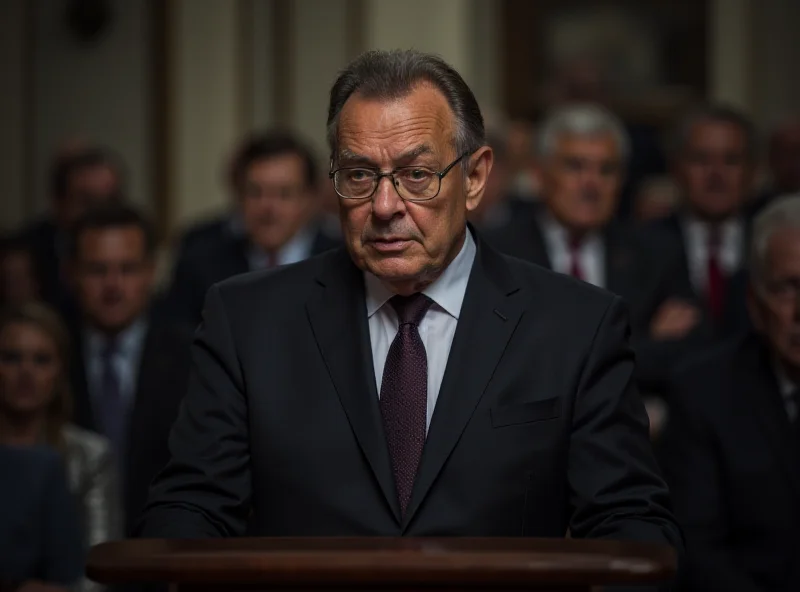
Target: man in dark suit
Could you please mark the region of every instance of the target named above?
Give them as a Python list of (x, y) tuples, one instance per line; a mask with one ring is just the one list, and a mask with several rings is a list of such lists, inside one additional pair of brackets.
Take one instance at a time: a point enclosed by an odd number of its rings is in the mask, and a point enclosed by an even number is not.
[(131, 207), (113, 205), (91, 211), (78, 221), (73, 234), (70, 269), (80, 310), (80, 322), (75, 328), (75, 357), (72, 375), (74, 387), (76, 421), (82, 426), (102, 433), (111, 440), (121, 471), (124, 488), (125, 515), (129, 523), (137, 518), (145, 504), (150, 481), (168, 460), (167, 439), (181, 400), (186, 391), (189, 371), (190, 332), (170, 327), (153, 319), (151, 307), (154, 271), (155, 241), (152, 229), (145, 219)]
[(279, 131), (252, 137), (243, 145), (234, 161), (231, 179), (237, 198), (240, 217), (209, 223), (196, 229), (184, 239), (175, 268), (173, 284), (168, 300), (174, 314), (194, 324), (199, 322), (205, 293), (215, 283), (239, 274), (296, 262), (339, 245), (339, 241), (326, 234), (321, 226), (317, 190), (317, 169), (312, 152), (293, 136)]
[(752, 186), (756, 159), (756, 139), (752, 124), (744, 115), (733, 109), (718, 104), (697, 107), (681, 120), (675, 130), (671, 148), (672, 168), (683, 198), (683, 207), (676, 213), (648, 228), (664, 231), (678, 242), (694, 290), (703, 306), (708, 333), (720, 339), (740, 334), (748, 328), (745, 300), (745, 254), (748, 232), (748, 221), (743, 208)]
[(186, 537), (259, 535), (564, 536), (629, 539), (682, 545), (648, 441), (646, 416), (634, 383), (625, 307), (615, 295), (497, 253), (468, 228), (465, 215), (479, 204), (492, 163), (477, 102), (460, 75), (437, 57), (410, 51), (364, 53), (344, 70), (331, 90), (328, 125), (332, 154), (332, 179), (340, 198), (346, 247), (273, 272), (241, 276), (211, 288), (194, 348), (194, 369), (188, 394), (170, 438), (171, 462), (154, 484), (141, 531), (146, 536)]
[(92, 205), (108, 202), (118, 196), (123, 182), (122, 166), (113, 154), (104, 149), (92, 146), (80, 148), (56, 159), (53, 165), (50, 181), (50, 191), (52, 202), (52, 214), (32, 224), (25, 232), (25, 237), (31, 247), (42, 298), (67, 316), (73, 313), (73, 302), (65, 277), (66, 250), (71, 226)]
[(628, 304), (640, 386), (649, 390), (662, 390), (669, 371), (687, 351), (685, 341), (700, 318), (677, 245), (666, 236), (658, 233), (645, 233), (614, 219), (628, 151), (628, 140), (623, 126), (613, 114), (594, 104), (573, 104), (558, 109), (545, 119), (539, 131), (539, 164), (543, 207), (530, 206), (524, 213), (520, 210), (502, 227), (488, 234), (486, 239), (503, 252), (588, 282), (621, 296)]
[(728, 343), (686, 367), (675, 380), (670, 418), (663, 444), (667, 475), (674, 494), (676, 513), (685, 530), (689, 565), (688, 590), (743, 592), (800, 590), (800, 546), (796, 537), (800, 526), (800, 273), (800, 196), (767, 205), (754, 224), (748, 304), (755, 331), (744, 338)]

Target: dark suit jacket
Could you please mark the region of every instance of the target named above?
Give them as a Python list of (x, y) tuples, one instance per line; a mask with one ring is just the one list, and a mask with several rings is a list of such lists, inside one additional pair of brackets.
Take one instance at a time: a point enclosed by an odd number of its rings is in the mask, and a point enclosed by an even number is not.
[(14, 590), (22, 581), (34, 579), (57, 585), (73, 585), (80, 579), (84, 570), (85, 549), (76, 502), (69, 492), (62, 460), (55, 451), (43, 447), (15, 448), (0, 446), (0, 549), (0, 590)]
[[(226, 279), (249, 271), (248, 252), (248, 243), (246, 238), (220, 235), (217, 240), (211, 240), (201, 245), (198, 238), (194, 239), (191, 248), (187, 248), (176, 263), (172, 285), (167, 300), (168, 308), (175, 319), (196, 326), (200, 321), (205, 294), (212, 285)], [(311, 252), (312, 256), (338, 246), (341, 242), (320, 231), (315, 236)]]
[[(605, 288), (623, 298), (629, 306), (633, 343), (637, 359), (637, 377), (641, 386), (649, 391), (662, 391), (670, 372), (688, 353), (687, 340), (655, 341), (649, 337), (652, 320), (662, 304), (671, 299), (694, 302), (695, 298), (677, 245), (666, 235), (652, 232), (646, 233), (620, 222), (612, 222), (603, 232), (605, 251)], [(551, 269), (551, 263), (538, 217), (538, 210), (532, 207), (525, 212), (520, 211), (505, 226), (487, 235), (487, 240), (502, 252)]]
[(767, 350), (755, 336), (749, 336), (720, 347), (683, 369), (675, 379), (669, 421), (664, 438), (664, 465), (674, 497), (676, 513), (686, 535), (691, 590), (741, 592), (800, 590), (800, 448), (797, 434), (792, 431)]
[[(696, 294), (697, 301), (703, 306), (706, 318), (703, 330), (709, 340), (716, 341), (739, 338), (749, 331), (751, 327), (747, 311), (746, 300), (747, 272), (743, 270), (728, 278), (727, 292), (722, 321), (718, 324), (712, 323), (705, 304), (705, 297), (701, 294)], [(647, 232), (656, 231), (669, 235), (678, 244), (683, 262), (683, 268), (687, 274), (687, 280), (691, 283), (688, 277), (689, 269), (687, 249), (687, 241), (683, 228), (680, 215), (676, 213), (670, 216), (647, 225)], [(746, 249), (750, 234), (749, 221), (745, 217), (745, 243), (741, 248)]]
[[(168, 436), (187, 388), (190, 362), (191, 333), (177, 328), (169, 327), (152, 320), (149, 324), (140, 363), (134, 402), (129, 421), (129, 445), (125, 465), (121, 468), (127, 531), (134, 525), (146, 503), (150, 482), (169, 460)], [(75, 422), (86, 429), (99, 431), (88, 386), (82, 332), (74, 331), (75, 341), (72, 377), (75, 402)]]
[(33, 223), (24, 232), (25, 239), (30, 246), (41, 294), (42, 299), (56, 309), (71, 322), (75, 311), (74, 301), (69, 289), (62, 279), (62, 257), (66, 254), (58, 252), (60, 248), (66, 248), (66, 245), (59, 246), (59, 240), (67, 240), (60, 236), (60, 232), (51, 219), (47, 218)]
[(669, 509), (669, 494), (657, 470), (648, 439), (647, 417), (632, 378), (634, 362), (627, 344), (628, 326), (625, 306), (612, 294), (502, 255), (480, 241), (408, 510), (401, 517), (383, 428), (374, 375), (362, 274), (343, 248), (273, 272), (246, 274), (210, 289), (194, 348), (190, 389), (170, 438), (171, 462), (154, 484), (140, 533), (157, 537), (218, 537), (244, 534), (250, 517), (252, 535), (564, 536), (569, 527), (572, 536), (658, 541), (681, 547), (681, 537)]

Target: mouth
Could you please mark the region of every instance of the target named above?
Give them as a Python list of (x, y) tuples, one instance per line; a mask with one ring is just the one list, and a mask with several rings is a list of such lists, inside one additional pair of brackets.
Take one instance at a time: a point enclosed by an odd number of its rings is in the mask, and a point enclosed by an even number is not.
[(399, 237), (388, 237), (386, 238), (374, 239), (369, 241), (368, 244), (378, 251), (384, 253), (400, 252), (407, 248), (411, 244), (411, 240)]

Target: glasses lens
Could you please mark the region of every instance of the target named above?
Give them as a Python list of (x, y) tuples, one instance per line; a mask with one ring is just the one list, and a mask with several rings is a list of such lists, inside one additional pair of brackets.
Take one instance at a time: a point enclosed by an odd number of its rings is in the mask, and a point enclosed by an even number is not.
[(395, 175), (398, 185), (398, 191), (404, 199), (415, 200), (425, 200), (434, 198), (439, 190), (440, 180), (438, 175), (434, 172), (428, 169), (416, 167), (409, 167), (396, 170)]
[(360, 198), (370, 196), (374, 190), (375, 176), (374, 172), (367, 169), (354, 169), (341, 169), (335, 172), (334, 177), (335, 188), (340, 195), (347, 198)]

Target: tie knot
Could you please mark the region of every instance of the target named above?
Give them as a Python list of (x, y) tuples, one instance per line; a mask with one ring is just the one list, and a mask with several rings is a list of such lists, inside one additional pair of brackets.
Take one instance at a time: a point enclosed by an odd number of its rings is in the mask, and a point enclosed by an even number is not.
[(416, 293), (409, 296), (395, 296), (391, 298), (390, 303), (395, 310), (399, 319), (400, 325), (406, 324), (419, 325), (433, 301), (422, 293)]

